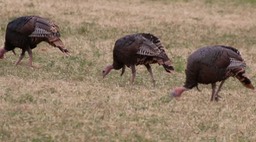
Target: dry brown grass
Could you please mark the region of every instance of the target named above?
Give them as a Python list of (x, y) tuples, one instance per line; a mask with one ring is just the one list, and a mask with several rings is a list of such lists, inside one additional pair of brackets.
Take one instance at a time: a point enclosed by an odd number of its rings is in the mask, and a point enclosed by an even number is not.
[[(256, 141), (256, 110), (255, 93), (243, 87), (236, 79), (231, 78), (225, 83), (220, 95), (224, 98), (219, 102), (209, 102), (211, 90), (210, 86), (201, 85), (202, 93), (194, 89), (187, 92), (178, 100), (170, 100), (168, 95), (170, 90), (176, 86), (182, 85), (185, 78), (184, 73), (187, 56), (197, 48), (205, 45), (220, 44), (230, 45), (238, 48), (241, 52), (248, 65), (247, 73), (255, 85), (256, 53), (255, 43), (256, 21), (255, 16), (256, 10), (254, 0), (247, 0), (243, 1), (237, 0), (215, 0), (129, 0), (79, 0), (73, 1), (67, 0), (57, 1), (47, 0), (43, 1), (39, 0), (12, 0), (6, 1), (0, 0), (0, 44), (3, 45), (6, 25), (12, 18), (24, 15), (39, 15), (50, 18), (58, 23), (61, 29), (62, 38), (71, 53), (71, 57), (66, 58), (56, 49), (47, 44), (43, 43), (33, 50), (34, 56), (34, 63), (41, 67), (37, 69), (31, 69), (27, 67), (28, 58), (22, 60), (22, 64), (16, 67), (12, 64), (19, 58), (8, 52), (5, 59), (0, 61), (0, 112), (0, 141), (31, 141), (35, 142), (46, 141), (173, 141)], [(171, 75), (166, 73), (162, 67), (154, 64), (153, 69), (157, 83), (156, 87), (152, 87), (150, 77), (144, 67), (137, 67), (137, 76), (135, 85), (130, 85), (129, 81), (131, 74), (128, 68), (123, 77), (119, 77), (120, 71), (113, 71), (103, 80), (100, 72), (104, 66), (112, 62), (112, 50), (115, 40), (121, 36), (136, 32), (150, 32), (160, 37), (174, 63), (176, 72)]]

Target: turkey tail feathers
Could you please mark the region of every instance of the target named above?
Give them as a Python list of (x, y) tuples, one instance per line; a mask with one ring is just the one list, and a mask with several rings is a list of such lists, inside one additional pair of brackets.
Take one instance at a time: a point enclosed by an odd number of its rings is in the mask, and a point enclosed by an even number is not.
[(244, 75), (245, 71), (245, 69), (243, 69), (247, 66), (246, 65), (244, 61), (240, 61), (233, 58), (230, 58), (230, 64), (227, 68), (227, 69), (232, 71), (233, 72), (233, 76), (235, 76), (245, 87), (250, 89), (254, 89), (254, 87), (251, 82), (249, 78)]
[(158, 64), (163, 65), (163, 66), (167, 72), (171, 73), (171, 71), (174, 71), (174, 67), (172, 66), (172, 62), (171, 61), (165, 53), (163, 50), (162, 52), (158, 57), (158, 61), (157, 59)]
[(171, 73), (171, 71), (174, 71), (174, 67), (172, 65), (170, 60), (169, 60), (165, 62), (164, 62), (163, 66), (166, 71), (166, 72)]
[(254, 87), (251, 83), (250, 79), (248, 78), (243, 74), (238, 74), (236, 77), (245, 87), (250, 89), (254, 89)]
[(154, 35), (149, 33), (142, 33), (141, 35), (146, 38), (152, 42), (160, 49), (164, 49), (164, 47), (160, 41), (160, 39)]

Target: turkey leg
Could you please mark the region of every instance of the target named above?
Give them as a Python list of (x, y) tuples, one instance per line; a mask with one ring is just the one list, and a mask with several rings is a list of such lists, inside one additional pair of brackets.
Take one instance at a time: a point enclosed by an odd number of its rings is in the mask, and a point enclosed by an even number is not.
[(29, 66), (32, 67), (33, 67), (32, 62), (32, 57), (33, 59), (32, 52), (31, 48), (28, 48), (27, 51), (29, 55)]
[(21, 53), (19, 58), (15, 64), (16, 65), (18, 65), (23, 58), (24, 58), (25, 54), (25, 51), (27, 50), (22, 49), (22, 53)]
[(213, 83), (211, 84), (212, 88), (212, 93), (211, 100), (212, 102), (214, 97), (215, 99), (215, 95), (216, 83)]
[(135, 65), (131, 65), (132, 75), (131, 82), (133, 85), (134, 81), (134, 80), (136, 76), (136, 72)]
[(154, 79), (151, 66), (148, 64), (145, 65), (147, 69), (150, 74), (154, 87), (155, 87), (155, 79)]
[(223, 85), (225, 81), (224, 79), (220, 84), (217, 91), (216, 90), (215, 94), (214, 98), (215, 96), (215, 101), (216, 101), (220, 100), (218, 99), (222, 97), (217, 94), (220, 92), (221, 88)]
[(122, 68), (121, 75), (119, 76), (122, 76), (125, 71), (125, 64)]

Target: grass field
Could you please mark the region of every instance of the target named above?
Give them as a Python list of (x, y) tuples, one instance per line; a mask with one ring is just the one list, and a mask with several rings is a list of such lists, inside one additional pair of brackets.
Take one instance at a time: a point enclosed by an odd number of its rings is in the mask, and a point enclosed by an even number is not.
[[(168, 141), (232, 142), (251, 142), (256, 141), (256, 97), (254, 92), (243, 87), (238, 80), (231, 78), (225, 83), (221, 92), (222, 99), (218, 102), (210, 102), (211, 87), (206, 85), (200, 85), (201, 93), (194, 89), (184, 93), (179, 100), (169, 98), (169, 93), (174, 87), (183, 85), (185, 78), (184, 71), (186, 64), (186, 57), (198, 48), (206, 45), (221, 44), (233, 46), (239, 49), (247, 64), (247, 73), (255, 86), (256, 80), (256, 17), (256, 0), (104, 0), (64, 0), (60, 1), (46, 0), (0, 0), (0, 45), (4, 45), (4, 36), (7, 23), (16, 17), (27, 15), (38, 15), (52, 19), (59, 25), (64, 43), (71, 53), (71, 57), (66, 57), (57, 49), (52, 47), (46, 43), (42, 43), (33, 51), (34, 63), (39, 69), (28, 68), (28, 55), (24, 58), (21, 65), (13, 66), (18, 57), (9, 52), (5, 55), (5, 59), (0, 61), (0, 141), (7, 142), (11, 141), (24, 142), (46, 142), (117, 141)], [(131, 71), (127, 69), (124, 75), (120, 78), (120, 71), (113, 71), (103, 80), (101, 73), (104, 66), (112, 63), (112, 49), (117, 38), (129, 34), (138, 32), (150, 32), (159, 37), (166, 48), (168, 56), (172, 59), (176, 71), (172, 74), (167, 74), (161, 66), (153, 65), (153, 71), (156, 81), (156, 87), (152, 86), (151, 79), (145, 67), (137, 66), (137, 75), (134, 86), (130, 84)], [(21, 51), (16, 49), (17, 54)]]

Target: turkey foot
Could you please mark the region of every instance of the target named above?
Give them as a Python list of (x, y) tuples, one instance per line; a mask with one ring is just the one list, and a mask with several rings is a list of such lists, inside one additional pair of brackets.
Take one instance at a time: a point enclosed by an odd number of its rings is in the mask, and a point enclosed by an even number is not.
[(219, 95), (217, 94), (215, 94), (214, 98), (217, 103), (219, 100), (219, 98), (223, 98)]

